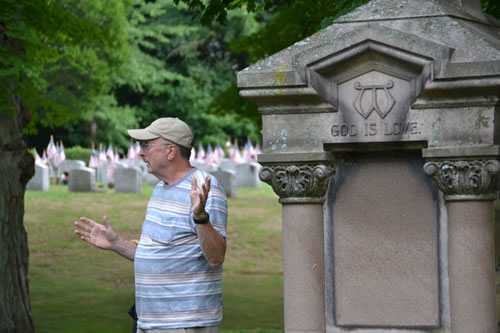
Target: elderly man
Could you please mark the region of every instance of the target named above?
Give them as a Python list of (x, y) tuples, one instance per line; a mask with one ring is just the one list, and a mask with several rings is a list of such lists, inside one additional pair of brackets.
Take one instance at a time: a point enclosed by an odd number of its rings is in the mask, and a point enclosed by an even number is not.
[(153, 192), (148, 205), (138, 246), (120, 237), (114, 232), (104, 215), (102, 225), (84, 216), (75, 223), (76, 228), (75, 232), (84, 241), (104, 250), (111, 250), (134, 262), (136, 295), (137, 327), (138, 332), (149, 333), (183, 332), (210, 333), (217, 332), (222, 318), (222, 269), (226, 248), (227, 200), (224, 191), (215, 178), (205, 172), (192, 167), (189, 162), (193, 139), (192, 132), (186, 124), (177, 118), (160, 118), (144, 129), (128, 130), (130, 136), (141, 143), (141, 157), (147, 165), (148, 171), (160, 179)]

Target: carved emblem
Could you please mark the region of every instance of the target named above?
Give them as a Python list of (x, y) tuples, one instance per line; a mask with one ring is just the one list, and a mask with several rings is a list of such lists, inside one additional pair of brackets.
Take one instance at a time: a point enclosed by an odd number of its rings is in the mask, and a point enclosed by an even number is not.
[(424, 172), (435, 180), (447, 200), (494, 200), (496, 197), (496, 175), (500, 170), (500, 163), (496, 160), (461, 160), (457, 161), (432, 161), (424, 164)]
[[(385, 85), (368, 85), (362, 86), (360, 82), (356, 82), (354, 86), (355, 89), (360, 91), (353, 103), (355, 110), (360, 113), (366, 120), (372, 112), (375, 111), (383, 118), (390, 112), (395, 103), (395, 99), (390, 93), (388, 89), (390, 89), (394, 86), (394, 82), (389, 79)], [(364, 93), (371, 90), (371, 95), (368, 93)], [(381, 103), (383, 107), (380, 106)]]
[(328, 186), (329, 176), (335, 173), (333, 166), (321, 165), (282, 165), (267, 165), (261, 168), (259, 175), (261, 180), (271, 185), (276, 194), (280, 196), (281, 200), (288, 198), (311, 198), (322, 199)]

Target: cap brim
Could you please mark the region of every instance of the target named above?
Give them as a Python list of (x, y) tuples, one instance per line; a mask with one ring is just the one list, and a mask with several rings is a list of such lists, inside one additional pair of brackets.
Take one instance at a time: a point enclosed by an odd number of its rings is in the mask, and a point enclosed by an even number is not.
[(129, 129), (128, 132), (129, 136), (135, 140), (144, 141), (148, 140), (152, 140), (161, 137), (158, 135), (156, 135), (150, 132), (145, 129)]

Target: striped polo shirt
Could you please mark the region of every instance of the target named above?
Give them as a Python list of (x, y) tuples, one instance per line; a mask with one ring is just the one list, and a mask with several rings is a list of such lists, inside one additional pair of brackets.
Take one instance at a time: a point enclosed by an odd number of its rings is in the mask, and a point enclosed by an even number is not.
[[(138, 317), (138, 327), (142, 329), (155, 329), (182, 328), (219, 325), (222, 319), (222, 266), (213, 269), (202, 254), (197, 234), (197, 226), (193, 221), (190, 197), (192, 177), (196, 177), (198, 187), (205, 182), (206, 172), (193, 168), (185, 177), (176, 184), (168, 185), (161, 181), (156, 185), (149, 202), (139, 244), (137, 248), (134, 262), (136, 293), (136, 309)], [(211, 176), (211, 187), (205, 208), (215, 229), (225, 238), (227, 219), (227, 201), (225, 193), (215, 177)]]

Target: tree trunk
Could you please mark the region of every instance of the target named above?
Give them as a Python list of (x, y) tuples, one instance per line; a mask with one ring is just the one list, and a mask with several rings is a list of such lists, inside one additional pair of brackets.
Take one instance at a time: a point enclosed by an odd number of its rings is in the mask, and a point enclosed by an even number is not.
[(0, 109), (0, 332), (5, 333), (17, 332), (22, 333), (30, 333), (35, 331), (31, 317), (28, 282), (28, 261), (29, 257), (26, 232), (23, 225), (24, 209), (24, 195), (27, 182), (34, 175), (34, 159), (28, 152), (22, 136), (22, 131), (29, 120), (29, 113), (19, 98), (11, 97), (16, 109), (12, 114)]

